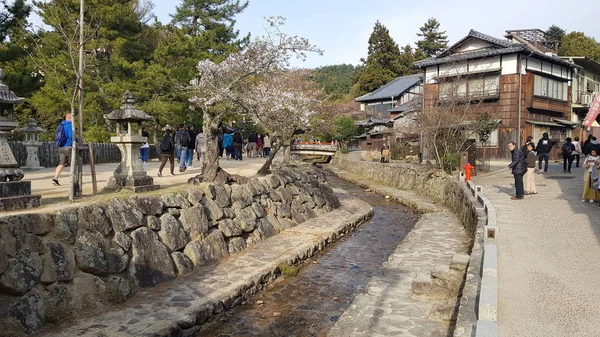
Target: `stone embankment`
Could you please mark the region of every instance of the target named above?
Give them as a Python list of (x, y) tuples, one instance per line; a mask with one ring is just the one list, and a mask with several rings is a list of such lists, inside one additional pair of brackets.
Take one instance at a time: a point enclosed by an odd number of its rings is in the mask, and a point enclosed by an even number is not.
[(357, 296), (350, 307), (331, 331), (329, 336), (387, 336), (391, 335), (416, 336), (447, 336), (450, 331), (455, 337), (472, 336), (477, 322), (478, 302), (478, 286), (481, 281), (480, 271), (482, 259), (481, 244), (482, 229), (486, 222), (484, 209), (464, 183), (442, 172), (408, 164), (384, 164), (362, 161), (348, 161), (346, 156), (335, 155), (332, 171), (337, 175), (408, 206), (426, 213), (411, 232), (383, 266), (384, 274), (370, 281), (365, 293)]
[[(212, 275), (211, 263), (252, 246), (283, 231), (340, 207), (340, 202), (323, 177), (311, 171), (283, 170), (264, 178), (253, 180), (246, 184), (234, 186), (207, 184), (178, 193), (149, 196), (133, 196), (128, 199), (114, 199), (106, 203), (67, 208), (55, 213), (22, 214), (0, 218), (0, 330), (16, 334), (36, 332), (48, 323), (58, 323), (86, 312), (100, 311), (108, 305), (125, 301), (142, 288), (152, 287), (198, 269), (194, 276)], [(199, 316), (229, 308), (237, 298), (257, 291), (276, 272), (272, 264), (258, 271), (270, 271), (262, 274), (250, 273), (253, 284), (239, 283), (250, 279), (240, 275), (220, 275), (211, 280), (212, 289), (235, 289), (238, 297), (231, 295), (231, 302), (212, 302), (211, 311), (205, 308)], [(317, 248), (359, 221), (355, 219), (338, 230), (328, 229), (334, 234), (318, 238)], [(312, 243), (305, 251), (300, 257), (314, 253)], [(255, 264), (262, 260), (260, 255), (251, 255)], [(182, 326), (189, 329), (192, 325), (188, 319)], [(182, 304), (173, 298), (172, 307)], [(289, 258), (289, 263), (299, 262), (294, 258)], [(235, 284), (241, 288), (226, 288)], [(229, 267), (242, 269), (243, 265)]]

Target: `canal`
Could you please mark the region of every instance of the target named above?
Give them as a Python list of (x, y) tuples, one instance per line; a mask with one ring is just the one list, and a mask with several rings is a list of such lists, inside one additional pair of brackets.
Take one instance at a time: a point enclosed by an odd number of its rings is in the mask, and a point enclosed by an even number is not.
[(362, 292), (371, 278), (380, 274), (382, 265), (419, 220), (420, 215), (396, 203), (333, 176), (329, 174), (328, 178), (333, 188), (342, 189), (353, 196), (369, 203), (374, 209), (374, 217), (351, 234), (346, 236), (329, 246), (317, 255), (305, 262), (296, 276), (282, 276), (262, 291), (243, 304), (214, 318), (205, 324), (196, 336), (213, 336), (217, 337), (240, 336), (299, 336), (324, 336), (348, 307), (356, 295)]

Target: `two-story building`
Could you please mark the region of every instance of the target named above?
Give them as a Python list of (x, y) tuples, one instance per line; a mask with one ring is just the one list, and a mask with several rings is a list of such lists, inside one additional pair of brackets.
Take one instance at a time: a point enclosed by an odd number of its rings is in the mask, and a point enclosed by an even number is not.
[(406, 76), (398, 77), (374, 91), (355, 99), (356, 102), (360, 103), (360, 108), (366, 119), (357, 122), (356, 126), (362, 128), (365, 132), (359, 137), (360, 141), (360, 148), (364, 150), (377, 150), (384, 146), (394, 144), (397, 140), (397, 132), (394, 128), (395, 125), (405, 125), (401, 122), (406, 120), (408, 116), (421, 109), (422, 101), (423, 83), (423, 74), (415, 74)]
[[(565, 56), (560, 58), (578, 66), (580, 68), (575, 68), (572, 83), (572, 112), (573, 112), (571, 120), (580, 124), (584, 119), (589, 110), (590, 105), (593, 100), (596, 93), (600, 93), (600, 63), (586, 57), (579, 57)], [(597, 122), (594, 123), (596, 127), (600, 126)]]
[(460, 105), (461, 109), (472, 110), (474, 116), (480, 111), (488, 114), (498, 121), (500, 127), (493, 132), (487, 146), (496, 150), (488, 151), (493, 157), (504, 158), (508, 156), (506, 146), (512, 141), (522, 144), (528, 135), (536, 139), (540, 138), (544, 132), (548, 132), (557, 148), (573, 127), (571, 120), (571, 82), (573, 78), (573, 70), (578, 66), (561, 59), (551, 54), (544, 54), (524, 43), (500, 39), (472, 30), (467, 35), (438, 56), (414, 63), (414, 67), (424, 70), (424, 109), (440, 109), (449, 104)]

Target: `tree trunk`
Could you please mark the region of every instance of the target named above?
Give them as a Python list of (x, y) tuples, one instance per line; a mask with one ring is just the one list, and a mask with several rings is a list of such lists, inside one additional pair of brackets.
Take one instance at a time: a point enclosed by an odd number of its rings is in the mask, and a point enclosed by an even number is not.
[(205, 112), (203, 130), (205, 138), (205, 142), (206, 150), (203, 156), (203, 180), (207, 182), (212, 182), (216, 181), (220, 171), (218, 151), (218, 126), (220, 121), (219, 117), (211, 116), (209, 113)]
[(270, 168), (276, 155), (281, 148), (281, 145), (276, 145), (270, 150), (272, 150), (269, 157), (265, 163), (263, 165), (257, 172), (257, 174), (262, 175), (266, 175), (270, 173)]

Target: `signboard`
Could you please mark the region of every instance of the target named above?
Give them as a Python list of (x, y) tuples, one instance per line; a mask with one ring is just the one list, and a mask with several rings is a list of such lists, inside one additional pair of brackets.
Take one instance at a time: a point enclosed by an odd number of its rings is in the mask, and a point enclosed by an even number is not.
[(589, 127), (593, 124), (597, 117), (600, 112), (600, 93), (597, 93), (594, 98), (590, 105), (589, 111), (584, 120), (582, 124), (584, 126)]

